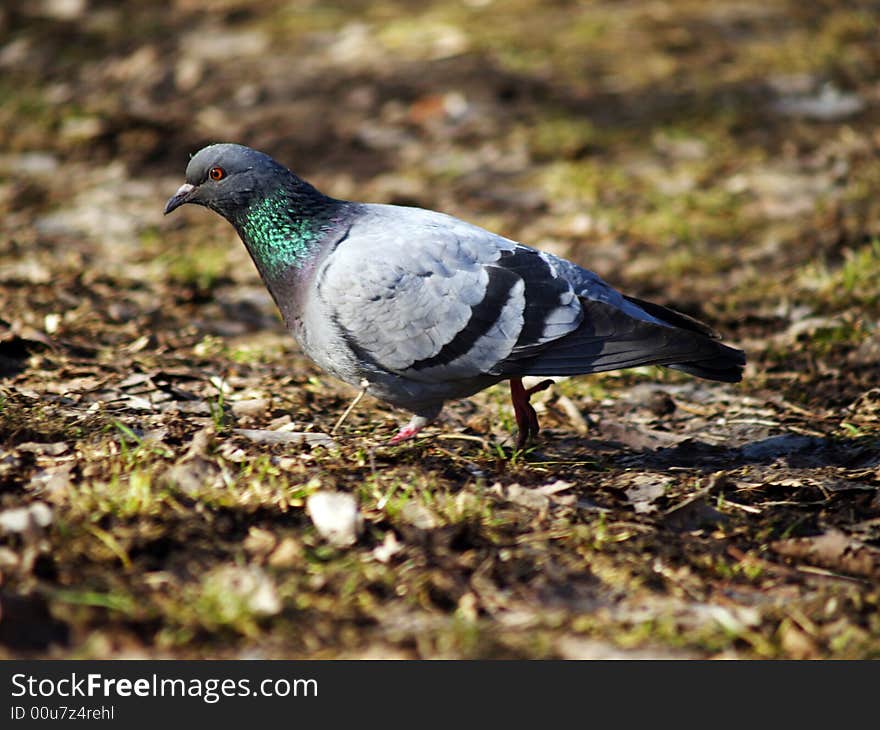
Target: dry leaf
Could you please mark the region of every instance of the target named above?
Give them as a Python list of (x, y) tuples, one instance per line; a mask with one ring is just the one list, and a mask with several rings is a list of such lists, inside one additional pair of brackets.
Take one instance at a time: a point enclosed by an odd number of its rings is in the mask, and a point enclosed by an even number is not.
[(797, 538), (775, 541), (770, 546), (775, 552), (787, 557), (803, 560), (809, 563), (840, 572), (876, 578), (880, 576), (880, 550), (849, 537), (840, 530), (832, 529), (816, 537)]

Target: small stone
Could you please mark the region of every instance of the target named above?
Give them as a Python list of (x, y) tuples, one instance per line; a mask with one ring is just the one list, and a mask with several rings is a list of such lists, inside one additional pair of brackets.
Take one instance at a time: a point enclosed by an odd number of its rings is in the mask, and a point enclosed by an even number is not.
[(341, 492), (319, 491), (309, 496), (306, 503), (306, 509), (320, 535), (334, 546), (339, 547), (348, 547), (355, 543), (358, 535), (362, 528), (362, 517), (359, 512), (357, 502), (351, 494)]
[(58, 330), (62, 320), (61, 314), (55, 313), (49, 313), (44, 318), (44, 329), (47, 334), (51, 335), (55, 334)]
[(196, 87), (203, 78), (205, 67), (203, 62), (199, 59), (195, 58), (185, 57), (178, 62), (174, 69), (174, 78), (175, 84), (179, 90), (186, 92), (190, 91)]
[(865, 107), (865, 101), (857, 94), (842, 91), (832, 84), (827, 82), (817, 93), (810, 95), (784, 97), (775, 103), (774, 107), (775, 111), (783, 115), (822, 121), (834, 121), (852, 116), (862, 111)]
[(73, 117), (63, 121), (59, 132), (59, 136), (66, 141), (75, 142), (89, 141), (99, 136), (104, 130), (103, 122), (98, 117)]
[(20, 533), (25, 531), (31, 523), (30, 513), (27, 507), (10, 509), (0, 513), (0, 530), (9, 533)]
[(246, 551), (252, 554), (259, 555), (264, 555), (273, 551), (276, 546), (276, 538), (272, 532), (258, 527), (252, 526), (249, 530), (248, 535), (243, 542), (243, 546)]
[(675, 401), (669, 394), (663, 391), (653, 391), (647, 399), (646, 406), (655, 416), (660, 417), (672, 414), (677, 408)]
[(82, 16), (85, 12), (87, 8), (87, 4), (86, 0), (45, 0), (38, 6), (37, 12), (45, 17), (60, 21), (72, 21)]
[(43, 502), (35, 502), (30, 505), (31, 518), (38, 527), (43, 528), (47, 527), (52, 523), (53, 517), (53, 513), (51, 508)]
[(53, 519), (53, 513), (51, 508), (43, 502), (35, 502), (27, 506), (10, 509), (0, 512), (0, 532), (11, 533), (38, 533), (50, 525)]
[(17, 553), (8, 547), (0, 546), (0, 571), (17, 569), (19, 566), (21, 561)]
[(238, 417), (252, 417), (257, 416), (265, 412), (270, 407), (270, 399), (259, 398), (257, 399), (249, 399), (237, 401), (233, 401), (230, 405), (233, 414)]

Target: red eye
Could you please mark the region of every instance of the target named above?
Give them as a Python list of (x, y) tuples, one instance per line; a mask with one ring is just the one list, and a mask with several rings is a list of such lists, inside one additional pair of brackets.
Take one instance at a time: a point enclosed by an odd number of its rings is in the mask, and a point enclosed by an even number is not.
[(214, 181), (219, 181), (226, 177), (226, 172), (220, 167), (214, 167), (211, 168), (208, 174), (209, 178)]

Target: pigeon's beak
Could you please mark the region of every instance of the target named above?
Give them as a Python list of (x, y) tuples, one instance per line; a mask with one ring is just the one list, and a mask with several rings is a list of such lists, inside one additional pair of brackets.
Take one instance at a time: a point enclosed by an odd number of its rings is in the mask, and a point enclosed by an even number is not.
[(165, 208), (164, 213), (166, 215), (185, 203), (189, 202), (189, 199), (195, 188), (195, 186), (185, 182), (168, 201)]

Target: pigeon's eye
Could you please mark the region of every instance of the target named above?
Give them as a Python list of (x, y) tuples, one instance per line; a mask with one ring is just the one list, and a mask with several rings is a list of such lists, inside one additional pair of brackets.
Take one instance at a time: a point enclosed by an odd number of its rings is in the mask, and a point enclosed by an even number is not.
[(208, 175), (209, 178), (214, 181), (219, 181), (226, 177), (226, 173), (224, 169), (220, 167), (215, 166), (210, 169)]

